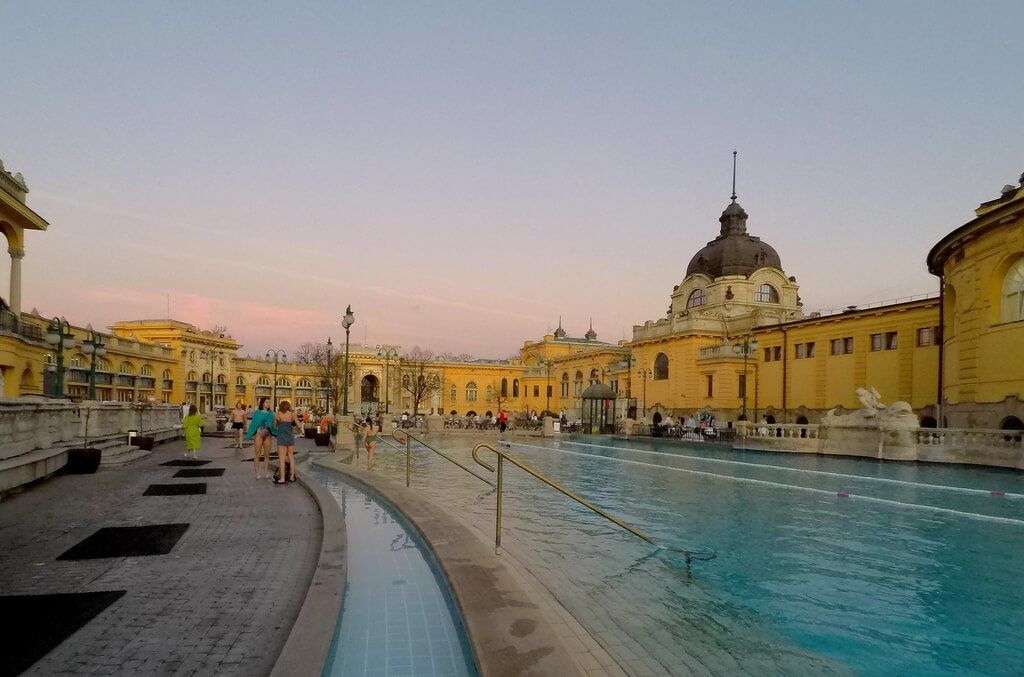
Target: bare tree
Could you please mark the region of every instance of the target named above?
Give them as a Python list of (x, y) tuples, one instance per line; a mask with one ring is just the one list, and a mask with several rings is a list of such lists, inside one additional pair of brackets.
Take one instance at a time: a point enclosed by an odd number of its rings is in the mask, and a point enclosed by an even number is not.
[(421, 349), (417, 346), (408, 351), (400, 360), (399, 365), (400, 376), (403, 390), (409, 394), (413, 402), (413, 417), (417, 415), (421, 404), (429, 399), (435, 392), (439, 391), (441, 383), (439, 375), (436, 370), (436, 361), (433, 351)]
[(326, 344), (306, 342), (301, 345), (294, 354), (296, 362), (315, 366), (316, 375), (319, 381), (316, 386), (328, 388), (330, 399), (330, 413), (334, 413), (342, 403), (340, 402), (341, 382), (343, 378), (344, 364), (344, 355), (329, 349)]
[(503, 408), (503, 403), (508, 400), (507, 379), (506, 382), (506, 389), (502, 390), (500, 379), (495, 378), (492, 382), (491, 386), (497, 405), (497, 411), (500, 412)]

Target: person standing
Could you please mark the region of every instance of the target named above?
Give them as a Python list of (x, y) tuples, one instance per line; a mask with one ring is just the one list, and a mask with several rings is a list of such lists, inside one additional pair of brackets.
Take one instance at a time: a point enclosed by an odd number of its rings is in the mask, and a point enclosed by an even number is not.
[(274, 426), (274, 415), (269, 407), (268, 398), (263, 397), (259, 403), (259, 408), (253, 415), (246, 434), (245, 439), (254, 439), (254, 451), (253, 460), (255, 476), (257, 480), (271, 477), (269, 470), (269, 457), (272, 437), (276, 434)]
[(182, 419), (188, 416), (190, 412), (190, 405), (186, 400), (182, 405)]
[(504, 410), (500, 410), (498, 417), (499, 429), (501, 433), (505, 433), (507, 428), (507, 416)]
[(243, 446), (243, 439), (245, 432), (246, 411), (242, 402), (238, 401), (235, 406), (230, 415), (231, 427), (235, 433), (236, 441), (236, 448), (241, 449)]
[(364, 427), (363, 426), (367, 456), (367, 469), (370, 470), (372, 465), (373, 457), (375, 453), (376, 445), (376, 437), (377, 431), (372, 417), (368, 415), (365, 420)]
[(189, 458), (197, 458), (197, 454), (200, 449), (203, 423), (204, 419), (198, 413), (196, 405), (190, 405), (188, 415), (184, 418), (182, 422), (185, 434), (186, 451), (184, 455)]
[(278, 476), (274, 483), (283, 484), (288, 481), (295, 482), (295, 459), (294, 455), (295, 437), (295, 428), (298, 424), (298, 420), (288, 400), (280, 401), (274, 420), (274, 424), (277, 432), (277, 446), (279, 458)]

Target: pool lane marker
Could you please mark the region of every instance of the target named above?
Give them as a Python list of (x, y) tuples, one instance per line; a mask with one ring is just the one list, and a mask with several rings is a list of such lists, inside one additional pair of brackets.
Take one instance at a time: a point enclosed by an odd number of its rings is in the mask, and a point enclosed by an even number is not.
[[(738, 482), (796, 490), (836, 497), (836, 492), (832, 491), (750, 478), (744, 478), (703, 471), (666, 466), (647, 462), (603, 456), (548, 447), (518, 443), (512, 443), (516, 446), (619, 462), (671, 470), (701, 476), (730, 480)], [(914, 503), (910, 503), (861, 495), (847, 494), (844, 498), (853, 499), (903, 508), (908, 508), (949, 515), (976, 520), (1024, 526), (1024, 520), (994, 516)]]
[(745, 466), (798, 473), (833, 477), (856, 480), (862, 480), (896, 485), (918, 487), (969, 494), (1004, 497), (1010, 499), (1024, 499), (1024, 494), (997, 490), (981, 489), (917, 482), (902, 480), (848, 474), (835, 472), (778, 466), (774, 465), (686, 455), (628, 447), (585, 443), (566, 440), (558, 440), (557, 444), (571, 444), (581, 446), (642, 453), (714, 463)]

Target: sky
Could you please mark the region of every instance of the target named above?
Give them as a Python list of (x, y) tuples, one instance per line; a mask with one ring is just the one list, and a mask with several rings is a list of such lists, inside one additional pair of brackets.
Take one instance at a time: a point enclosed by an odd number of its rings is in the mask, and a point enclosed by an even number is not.
[(224, 324), (250, 354), (343, 336), (340, 320), (348, 303), (356, 315), (351, 340), (504, 358), (562, 322), (571, 335), (583, 335), (590, 317), (601, 340), (629, 338), (633, 325), (663, 316), (693, 254), (719, 233), (718, 217), (729, 201), (732, 151), (739, 150), (737, 191), (751, 232), (778, 249), (786, 274), (797, 276), (806, 310), (837, 308), (937, 290), (923, 263), (929, 248), (1024, 170), (1021, 10), (1015, 2), (521, 2), (511, 3), (383, 2), (6, 2), (0, 4), (0, 158), (30, 184), (29, 204), (52, 224), (47, 232), (27, 234), (22, 305), (98, 328), (126, 319), (173, 317), (205, 328)]

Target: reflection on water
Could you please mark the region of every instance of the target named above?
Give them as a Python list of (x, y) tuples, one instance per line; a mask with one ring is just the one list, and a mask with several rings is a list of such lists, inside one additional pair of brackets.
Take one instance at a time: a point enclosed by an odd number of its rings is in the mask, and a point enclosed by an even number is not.
[[(1024, 592), (1018, 584), (1017, 564), (1024, 553), (1024, 501), (1010, 496), (1024, 488), (1021, 475), (999, 470), (884, 463), (856, 459), (730, 451), (656, 441), (617, 441), (605, 437), (584, 439), (578, 444), (532, 438), (512, 447), (513, 454), (660, 541), (717, 552), (716, 561), (695, 563), (690, 570), (515, 469), (506, 466), (503, 546), (542, 580), (552, 593), (594, 634), (623, 667), (636, 674), (832, 674), (1013, 674), (1024, 662), (1024, 643), (1017, 641), (1017, 629), (1024, 626)], [(480, 482), (427, 451), (419, 450), (414, 461), (413, 486), (457, 512), (484, 533), (493, 534), (495, 493), (480, 491)], [(404, 479), (404, 456), (386, 451), (378, 455), (378, 470)], [(469, 438), (450, 436), (441, 443), (461, 461), (471, 463)], [(992, 496), (990, 489), (1005, 491), (1005, 497)]]

